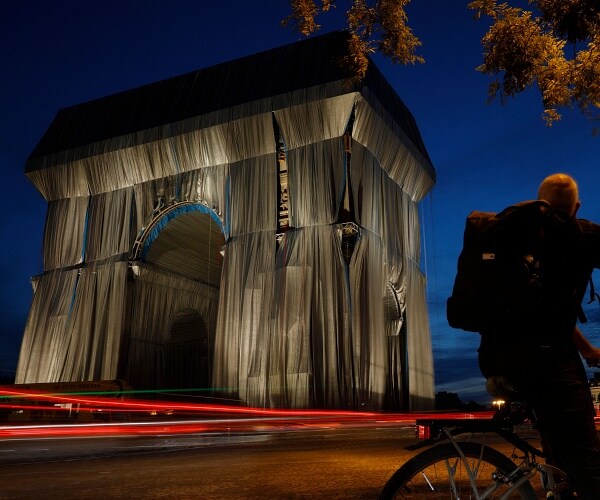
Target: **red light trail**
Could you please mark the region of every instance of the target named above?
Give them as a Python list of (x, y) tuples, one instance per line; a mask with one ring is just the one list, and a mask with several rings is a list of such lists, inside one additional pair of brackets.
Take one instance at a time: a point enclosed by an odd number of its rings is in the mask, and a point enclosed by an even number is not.
[[(3, 388), (0, 392), (0, 409), (52, 413), (62, 416), (67, 412), (78, 414), (90, 413), (103, 416), (108, 420), (118, 414), (118, 418), (144, 416), (145, 421), (82, 423), (26, 425), (18, 424), (0, 426), (0, 438), (63, 437), (168, 434), (234, 432), (265, 432), (271, 430), (288, 430), (312, 428), (399, 425), (413, 425), (418, 418), (462, 419), (467, 418), (491, 418), (494, 412), (462, 413), (387, 413), (334, 410), (301, 410), (258, 408), (199, 403), (186, 403), (144, 400), (124, 400), (113, 397), (92, 397), (85, 395), (51, 394), (33, 391), (13, 390)], [(161, 421), (152, 417), (163, 418), (167, 416), (188, 417), (184, 420)]]

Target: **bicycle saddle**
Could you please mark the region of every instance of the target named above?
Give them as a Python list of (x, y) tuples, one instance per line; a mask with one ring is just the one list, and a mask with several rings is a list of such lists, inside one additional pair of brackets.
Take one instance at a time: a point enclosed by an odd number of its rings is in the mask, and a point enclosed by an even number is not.
[(496, 398), (500, 398), (508, 402), (516, 401), (520, 399), (518, 390), (516, 388), (509, 379), (504, 376), (498, 375), (487, 377), (486, 386), (487, 393)]

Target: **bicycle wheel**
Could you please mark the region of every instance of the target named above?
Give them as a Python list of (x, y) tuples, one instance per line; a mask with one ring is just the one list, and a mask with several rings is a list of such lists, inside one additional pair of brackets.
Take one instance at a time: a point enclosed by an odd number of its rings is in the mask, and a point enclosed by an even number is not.
[[(408, 461), (391, 476), (379, 496), (379, 500), (404, 499), (466, 499), (475, 498), (498, 499), (507, 493), (511, 485), (498, 480), (498, 476), (503, 476), (514, 471), (517, 467), (510, 459), (492, 448), (473, 442), (459, 442), (460, 447), (468, 461), (469, 467), (475, 478), (478, 496), (474, 494), (465, 466), (452, 443), (446, 443), (429, 448)], [(526, 482), (505, 498), (516, 499), (537, 499), (530, 483)]]

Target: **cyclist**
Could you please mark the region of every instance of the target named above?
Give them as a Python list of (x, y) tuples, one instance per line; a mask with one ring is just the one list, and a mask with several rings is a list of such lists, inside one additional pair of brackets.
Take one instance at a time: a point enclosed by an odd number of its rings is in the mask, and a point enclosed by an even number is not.
[(499, 325), (482, 332), (479, 350), (479, 364), (484, 377), (503, 376), (509, 380), (532, 408), (538, 418), (538, 427), (544, 446), (553, 458), (553, 464), (568, 473), (580, 499), (600, 499), (600, 445), (594, 423), (595, 412), (585, 371), (580, 355), (587, 359), (600, 361), (600, 350), (589, 343), (576, 325), (578, 312), (592, 270), (600, 267), (600, 226), (575, 217), (580, 204), (577, 184), (573, 178), (565, 174), (553, 174), (542, 181), (537, 198), (547, 201), (552, 208), (552, 217), (545, 228), (542, 252), (544, 256), (544, 305), (539, 316), (526, 319), (519, 324)]

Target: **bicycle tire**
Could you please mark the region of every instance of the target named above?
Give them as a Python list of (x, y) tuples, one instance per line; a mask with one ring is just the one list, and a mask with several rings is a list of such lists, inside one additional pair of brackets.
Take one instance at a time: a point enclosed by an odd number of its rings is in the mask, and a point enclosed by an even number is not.
[[(422, 499), (433, 500), (437, 499), (472, 498), (473, 491), (463, 463), (452, 443), (444, 443), (425, 450), (408, 461), (393, 474), (385, 485), (378, 498), (380, 500), (407, 499)], [(470, 467), (478, 466), (476, 481), (479, 495), (496, 484), (497, 489), (490, 493), (485, 499), (496, 499), (507, 493), (509, 486), (494, 480), (491, 474), (498, 472), (506, 475), (518, 467), (513, 461), (498, 451), (487, 446), (473, 442), (459, 442), (460, 447), (465, 456), (470, 462)], [(525, 500), (536, 500), (535, 491), (528, 480), (520, 486), (509, 498)], [(446, 465), (456, 466), (454, 477), (456, 492), (452, 491)]]

